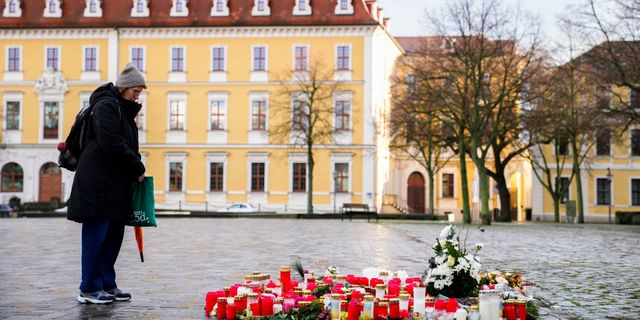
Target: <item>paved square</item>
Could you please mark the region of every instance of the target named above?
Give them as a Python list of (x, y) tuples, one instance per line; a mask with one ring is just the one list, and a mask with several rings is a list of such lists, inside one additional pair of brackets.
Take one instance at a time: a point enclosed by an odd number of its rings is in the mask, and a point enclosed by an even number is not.
[[(342, 273), (358, 273), (367, 266), (407, 270), (410, 274), (421, 275), (432, 252), (431, 247), (444, 223), (385, 221), (369, 223), (364, 221), (269, 219), (162, 218), (158, 220), (159, 228), (145, 228), (145, 263), (140, 263), (131, 227), (127, 228), (122, 250), (116, 267), (119, 286), (133, 293), (133, 301), (106, 306), (79, 305), (75, 300), (80, 276), (80, 225), (61, 218), (0, 219), (0, 318), (23, 319), (77, 319), (87, 318), (204, 319), (204, 298), (207, 291), (220, 289), (241, 280), (243, 275), (256, 271), (266, 272), (275, 277), (280, 267), (300, 258), (306, 268), (321, 273), (330, 265), (336, 265)], [(499, 224), (481, 229), (476, 226), (460, 227), (462, 239), (467, 234), (467, 245), (482, 241), (484, 248), (480, 253), (484, 269), (522, 272), (529, 279), (540, 285), (535, 293), (549, 305), (543, 309), (543, 319), (636, 319), (640, 314), (640, 226), (581, 225), (577, 226), (546, 224), (514, 225)]]

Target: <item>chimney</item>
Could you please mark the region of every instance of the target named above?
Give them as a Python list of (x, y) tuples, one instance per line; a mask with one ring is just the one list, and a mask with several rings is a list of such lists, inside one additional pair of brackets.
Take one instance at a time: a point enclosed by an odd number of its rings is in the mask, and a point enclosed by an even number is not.
[(371, 16), (374, 20), (378, 21), (378, 14), (377, 16), (378, 11), (377, 4), (376, 0), (370, 0), (366, 2), (367, 8), (369, 11)]
[(390, 18), (386, 17), (384, 18), (383, 19), (383, 25), (385, 29), (388, 29), (389, 25), (389, 22)]
[(377, 20), (381, 22), (383, 19), (383, 8), (379, 7), (377, 9)]

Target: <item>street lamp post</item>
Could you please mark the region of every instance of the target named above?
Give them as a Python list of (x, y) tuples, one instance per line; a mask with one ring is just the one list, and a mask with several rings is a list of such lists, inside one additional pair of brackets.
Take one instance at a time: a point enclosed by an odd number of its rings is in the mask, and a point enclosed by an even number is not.
[(610, 168), (607, 168), (607, 178), (609, 190), (608, 209), (608, 221), (611, 225), (612, 220), (611, 217), (612, 198), (612, 174)]
[(333, 193), (333, 197), (334, 215), (337, 211), (336, 210), (336, 186), (338, 174), (335, 170), (332, 174), (333, 176), (334, 187)]

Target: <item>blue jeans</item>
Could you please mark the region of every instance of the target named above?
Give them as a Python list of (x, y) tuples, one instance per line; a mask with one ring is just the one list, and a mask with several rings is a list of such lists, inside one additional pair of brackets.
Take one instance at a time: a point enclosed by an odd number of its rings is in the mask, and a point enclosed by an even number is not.
[(121, 222), (117, 222), (108, 220), (85, 222), (82, 225), (82, 277), (80, 287), (80, 292), (89, 293), (104, 290), (110, 290), (118, 287), (115, 281), (116, 277), (114, 266), (120, 250), (124, 235), (125, 226)]

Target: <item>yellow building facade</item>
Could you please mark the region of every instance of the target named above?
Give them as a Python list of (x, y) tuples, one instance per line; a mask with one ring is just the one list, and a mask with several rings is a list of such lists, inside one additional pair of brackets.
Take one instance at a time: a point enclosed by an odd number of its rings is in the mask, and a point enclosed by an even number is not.
[(3, 170), (2, 203), (16, 195), (24, 201), (66, 200), (74, 174), (58, 170), (56, 144), (65, 138), (79, 109), (87, 105), (91, 92), (102, 83), (113, 81), (127, 62), (135, 63), (145, 74), (148, 88), (140, 98), (143, 108), (136, 120), (140, 131), (141, 153), (149, 176), (154, 176), (156, 200), (158, 208), (196, 210), (214, 210), (232, 202), (249, 202), (263, 211), (294, 212), (306, 210), (307, 159), (303, 148), (290, 143), (281, 143), (270, 130), (279, 123), (290, 121), (291, 113), (276, 112), (282, 97), (283, 75), (307, 72), (312, 60), (318, 59), (334, 73), (334, 82), (341, 85), (332, 100), (336, 110), (329, 120), (336, 127), (329, 141), (314, 148), (315, 161), (313, 202), (318, 212), (330, 212), (343, 203), (364, 203), (380, 208), (390, 164), (385, 136), (383, 115), (388, 114), (389, 78), (394, 61), (403, 51), (386, 30), (376, 1), (264, 1), (185, 1), (167, 0), (107, 2), (103, 1), (66, 0), (50, 14), (49, 1), (14, 1), (21, 13), (5, 13), (0, 20), (0, 59), (4, 64), (1, 87), (3, 120), (0, 166)]

